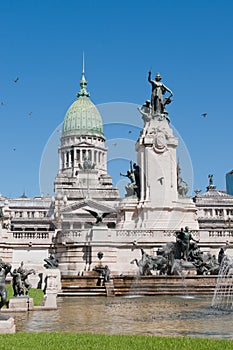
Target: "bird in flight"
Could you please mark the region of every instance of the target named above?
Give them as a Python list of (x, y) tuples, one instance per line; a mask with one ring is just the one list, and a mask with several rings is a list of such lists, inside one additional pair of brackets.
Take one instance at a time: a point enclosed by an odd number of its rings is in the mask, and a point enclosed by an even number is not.
[(14, 82), (17, 83), (19, 81), (19, 77), (18, 76), (15, 80), (14, 78)]
[(114, 143), (113, 146), (116, 147), (117, 145), (117, 143)]
[(28, 115), (31, 116), (32, 114), (32, 112), (28, 112)]
[(128, 133), (131, 134), (133, 132), (129, 130)]
[(207, 115), (207, 113), (200, 114), (204, 117), (208, 116)]

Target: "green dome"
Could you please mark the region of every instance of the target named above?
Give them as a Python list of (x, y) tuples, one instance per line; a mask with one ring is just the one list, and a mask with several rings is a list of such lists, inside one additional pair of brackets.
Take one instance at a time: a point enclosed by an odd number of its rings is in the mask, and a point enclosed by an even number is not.
[(101, 116), (97, 108), (91, 101), (89, 97), (89, 94), (86, 89), (87, 83), (84, 76), (84, 70), (82, 76), (80, 83), (80, 90), (77, 95), (77, 99), (69, 108), (65, 116), (63, 126), (63, 130), (62, 135), (73, 134), (88, 134), (100, 136), (103, 136), (103, 124)]
[(66, 113), (63, 125), (63, 135), (70, 134), (70, 133), (87, 134), (99, 135), (103, 136), (103, 124), (101, 116), (97, 108), (91, 101), (88, 96), (79, 96), (75, 102), (71, 105)]

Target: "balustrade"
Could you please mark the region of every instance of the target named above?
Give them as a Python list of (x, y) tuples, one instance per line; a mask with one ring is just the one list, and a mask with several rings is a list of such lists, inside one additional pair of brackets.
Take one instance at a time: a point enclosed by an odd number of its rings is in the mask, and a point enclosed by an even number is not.
[(41, 240), (46, 240), (50, 239), (50, 238), (53, 233), (54, 232), (42, 231), (13, 231), (12, 235), (13, 237), (13, 239), (24, 240), (24, 239), (28, 240), (28, 239), (32, 240), (43, 239)]

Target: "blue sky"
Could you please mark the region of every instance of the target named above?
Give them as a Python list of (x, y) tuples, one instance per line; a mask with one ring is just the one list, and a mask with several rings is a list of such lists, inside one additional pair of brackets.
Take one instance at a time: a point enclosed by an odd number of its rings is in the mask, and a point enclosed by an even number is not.
[[(75, 100), (81, 76), (82, 53), (85, 52), (85, 70), (92, 101), (97, 105), (119, 102), (141, 105), (150, 95), (150, 86), (147, 80), (147, 73), (150, 68), (153, 75), (160, 71), (164, 83), (174, 92), (174, 102), (168, 106), (171, 123), (181, 136), (190, 154), (194, 175), (194, 189), (204, 189), (208, 184), (208, 174), (214, 174), (214, 182), (218, 189), (225, 189), (225, 173), (233, 169), (232, 149), (231, 145), (233, 125), (232, 113), (233, 49), (233, 2), (229, 0), (213, 0), (121, 1), (97, 1), (13, 0), (0, 1), (0, 35), (1, 39), (0, 62), (0, 126), (1, 130), (0, 145), (0, 193), (6, 196), (15, 197), (19, 196), (25, 191), (28, 196), (40, 196), (39, 175), (41, 157), (45, 146), (52, 134), (61, 123), (70, 104)], [(126, 170), (112, 167), (113, 177)], [(136, 139), (138, 135), (136, 131), (128, 136), (126, 130), (125, 138)], [(118, 137), (107, 130), (106, 137)], [(202, 118), (201, 113), (207, 113), (207, 118)], [(125, 162), (123, 167), (127, 167), (129, 162)], [(135, 119), (139, 115), (135, 110)]]

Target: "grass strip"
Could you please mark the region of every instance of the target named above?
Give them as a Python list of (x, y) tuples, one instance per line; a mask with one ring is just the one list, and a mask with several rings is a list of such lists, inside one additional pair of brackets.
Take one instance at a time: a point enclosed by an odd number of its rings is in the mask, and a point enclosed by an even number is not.
[(101, 335), (91, 334), (65, 333), (48, 333), (44, 332), (36, 333), (26, 333), (21, 332), (13, 334), (4, 334), (0, 335), (0, 349), (15, 350), (27, 350), (31, 349), (36, 350), (42, 349), (57, 350), (57, 349), (68, 350), (118, 350), (152, 350), (156, 349), (161, 350), (217, 350), (221, 349), (228, 350), (233, 350), (233, 341), (227, 340), (216, 340), (204, 338), (174, 337), (141, 336), (121, 335)]

